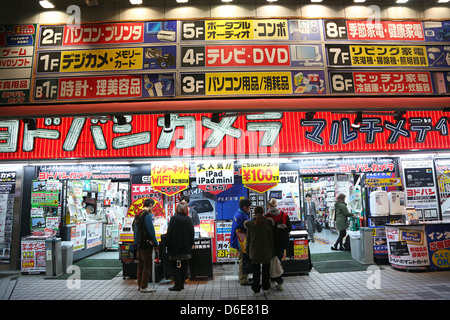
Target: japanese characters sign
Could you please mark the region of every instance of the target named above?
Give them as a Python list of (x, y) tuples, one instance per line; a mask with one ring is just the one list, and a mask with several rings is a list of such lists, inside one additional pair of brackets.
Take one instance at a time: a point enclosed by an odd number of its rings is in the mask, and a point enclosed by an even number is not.
[(368, 19), (364, 20), (343, 20), (338, 19), (334, 20), (324, 20), (324, 34), (326, 40), (361, 40), (384, 41), (424, 41), (424, 31), (421, 22), (415, 21), (376, 21)]
[(271, 72), (238, 72), (234, 73), (228, 72), (204, 73), (181, 73), (181, 94), (186, 96), (197, 95), (250, 95), (273, 94), (320, 94), (325, 93), (325, 84), (323, 71), (317, 70), (318, 71), (291, 72), (287, 71)]
[(218, 40), (289, 40), (288, 25), (287, 20), (283, 19), (271, 19), (269, 20), (209, 20), (205, 21), (199, 20), (181, 22), (181, 40), (201, 40), (205, 41)]
[(414, 270), (426, 269), (430, 265), (426, 241), (423, 226), (411, 226), (407, 228), (402, 228), (391, 226), (386, 226), (386, 237), (388, 244), (388, 254), (389, 262), (396, 268)]
[(152, 163), (151, 172), (151, 183), (153, 188), (161, 193), (166, 195), (171, 196), (184, 190), (188, 188), (189, 184), (189, 166), (184, 162), (174, 161), (176, 162), (156, 163)]
[(233, 161), (201, 161), (196, 163), (196, 181), (199, 188), (213, 194), (218, 194), (226, 190), (231, 187), (234, 183), (234, 165)]
[[(126, 124), (119, 124), (115, 121), (102, 121), (81, 117), (69, 118), (37, 118), (37, 130), (29, 130), (19, 120), (0, 120), (0, 159), (4, 160), (69, 158), (164, 157), (178, 158), (184, 156), (199, 158), (217, 156), (219, 160), (238, 155), (271, 155), (292, 154), (304, 152), (328, 152), (402, 150), (418, 149), (423, 150), (434, 150), (447, 149), (450, 142), (447, 114), (440, 111), (412, 111), (397, 119), (389, 115), (363, 115), (360, 130), (354, 130), (351, 126), (357, 114), (340, 114), (325, 112), (317, 112), (312, 119), (307, 118), (305, 112), (271, 112), (242, 116), (229, 115), (218, 122), (212, 121), (212, 113), (184, 114), (171, 113), (169, 130), (162, 130), (165, 126), (165, 117), (157, 114), (125, 116)], [(63, 180), (65, 176), (70, 177), (70, 172), (41, 172), (43, 178)], [(371, 170), (379, 167), (367, 164), (358, 166), (358, 170)], [(346, 168), (343, 163), (340, 167)]]
[(329, 66), (341, 66), (364, 67), (428, 67), (429, 65), (426, 46), (413, 46), (391, 45), (337, 45), (326, 45)]
[(19, 104), (29, 102), (34, 56), (35, 37), (36, 31), (36, 25), (31, 24), (29, 25), (0, 25), (0, 104)]
[(151, 43), (168, 42), (175, 42), (177, 32), (176, 21), (153, 21), (149, 22), (128, 22), (114, 23), (77, 25), (49, 26), (40, 26), (39, 48), (79, 46), (106, 45)]
[(123, 75), (98, 76), (88, 77), (74, 77), (44, 78), (35, 80), (34, 93), (34, 101), (40, 101), (89, 100), (136, 98), (147, 98), (169, 96), (175, 96), (174, 79), (174, 74), (170, 73), (168, 74)]
[(21, 239), (21, 272), (28, 273), (38, 273), (46, 271), (46, 260), (45, 255), (46, 251), (45, 244), (45, 240), (33, 240)]
[(439, 204), (434, 174), (434, 165), (432, 160), (425, 160), (419, 161), (402, 161), (401, 165), (402, 165), (406, 206), (410, 207), (414, 207), (420, 218), (426, 220), (438, 218), (438, 208)]
[(426, 226), (427, 241), (430, 261), (430, 269), (435, 270), (450, 270), (450, 229), (448, 224), (436, 225), (430, 225), (432, 224)]
[(330, 80), (331, 92), (335, 94), (346, 93), (369, 94), (420, 94), (433, 93), (433, 87), (432, 74), (429, 72), (365, 72), (330, 72)]
[(264, 161), (256, 162), (250, 161), (243, 161), (241, 166), (242, 172), (242, 180), (244, 185), (248, 188), (257, 192), (262, 193), (278, 185), (280, 178), (279, 166), (278, 162)]

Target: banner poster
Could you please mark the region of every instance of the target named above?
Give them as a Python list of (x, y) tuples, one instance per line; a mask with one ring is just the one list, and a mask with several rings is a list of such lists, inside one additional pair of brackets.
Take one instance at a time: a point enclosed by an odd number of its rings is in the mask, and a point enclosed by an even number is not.
[(0, 25), (0, 104), (17, 104), (28, 103), (30, 100), (30, 93), (33, 68), (35, 40), (37, 24), (28, 24), (26, 25)]
[(430, 220), (434, 220), (438, 219), (439, 213), (438, 205), (439, 205), (436, 186), (433, 160), (413, 160), (408, 161), (401, 161), (401, 164), (403, 176), (405, 196), (405, 205), (408, 207), (414, 207), (418, 215), (419, 219)]
[(152, 163), (151, 168), (151, 184), (154, 190), (156, 190), (168, 196), (171, 196), (184, 190), (189, 187), (189, 166), (187, 163), (179, 161), (174, 161), (169, 163), (165, 162), (157, 163)]
[(38, 273), (46, 271), (46, 256), (45, 258), (46, 251), (45, 244), (45, 240), (29, 239), (22, 239), (21, 244), (21, 272), (26, 273)]
[(165, 219), (166, 217), (164, 208), (163, 195), (152, 187), (150, 183), (151, 175), (133, 175), (132, 179), (131, 192), (131, 204), (129, 208), (127, 213), (127, 217), (133, 217), (140, 212), (143, 208), (143, 203), (146, 198), (150, 198), (154, 200), (155, 204), (152, 213), (155, 218), (161, 218)]
[(198, 188), (210, 193), (216, 195), (232, 187), (234, 183), (234, 161), (197, 161), (196, 164), (196, 180)]
[(216, 250), (217, 262), (231, 262), (237, 260), (237, 250), (230, 248), (230, 241), (231, 229), (232, 221), (228, 220), (216, 220), (216, 237), (217, 241)]
[(450, 270), (450, 226), (447, 224), (437, 225), (429, 224), (425, 226), (428, 248), (430, 264), (430, 270)]
[(76, 227), (72, 227), (71, 234), (71, 240), (74, 244), (74, 252), (78, 250), (80, 250), (84, 249), (85, 245), (85, 241), (87, 233), (86, 232), (87, 228), (86, 223), (78, 223), (77, 222)]
[(88, 249), (102, 244), (102, 223), (90, 223), (92, 224), (87, 224), (87, 229), (86, 248)]
[(410, 226), (406, 229), (390, 226), (386, 226), (386, 236), (388, 243), (388, 259), (394, 268), (414, 270), (423, 270), (430, 266), (427, 245), (427, 239), (426, 239), (423, 226)]
[[(293, 252), (294, 256), (292, 258), (294, 260), (305, 260), (309, 259), (308, 248), (308, 240), (304, 240), (294, 239), (293, 244)], [(292, 257), (285, 257), (287, 258), (291, 258)]]
[(273, 188), (278, 185), (280, 177), (279, 168), (279, 162), (267, 160), (269, 161), (261, 160), (263, 161), (242, 161), (241, 167), (242, 173), (242, 180), (244, 185), (249, 189), (262, 193), (267, 191)]
[(300, 210), (299, 187), (299, 182), (298, 171), (279, 171), (279, 177), (280, 181), (277, 186), (269, 191), (267, 195), (269, 200), (273, 198), (277, 200), (277, 208), (288, 215), (291, 221), (300, 221)]

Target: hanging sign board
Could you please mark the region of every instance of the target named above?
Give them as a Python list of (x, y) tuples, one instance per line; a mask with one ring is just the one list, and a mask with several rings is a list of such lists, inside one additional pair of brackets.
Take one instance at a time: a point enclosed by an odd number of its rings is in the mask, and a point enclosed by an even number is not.
[(159, 192), (164, 194), (168, 196), (171, 196), (184, 190), (188, 188), (189, 184), (189, 167), (187, 163), (178, 161), (173, 161), (175, 162), (152, 163), (151, 175), (152, 187)]
[(199, 188), (213, 194), (218, 194), (230, 188), (234, 185), (234, 166), (233, 161), (202, 161), (196, 163), (196, 181)]
[(241, 166), (242, 172), (242, 180), (245, 187), (258, 192), (261, 193), (265, 192), (278, 185), (279, 179), (279, 166), (278, 162), (271, 161), (265, 161), (255, 162), (253, 161), (249, 162), (243, 161)]

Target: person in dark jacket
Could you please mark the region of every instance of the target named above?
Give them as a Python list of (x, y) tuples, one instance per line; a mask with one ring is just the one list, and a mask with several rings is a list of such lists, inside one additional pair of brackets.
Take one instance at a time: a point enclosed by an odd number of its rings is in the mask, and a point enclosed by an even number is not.
[(251, 263), (252, 264), (253, 278), (252, 290), (254, 291), (255, 296), (259, 296), (261, 287), (261, 274), (262, 276), (262, 286), (264, 294), (268, 294), (270, 291), (270, 262), (274, 255), (273, 227), (274, 221), (270, 218), (264, 217), (264, 209), (260, 206), (256, 206), (254, 210), (254, 217), (250, 220), (246, 221), (244, 225), (247, 229), (246, 251), (248, 252)]
[(169, 221), (167, 233), (167, 248), (169, 259), (173, 273), (173, 277), (175, 283), (173, 287), (169, 288), (170, 291), (181, 291), (184, 287), (184, 282), (187, 277), (187, 265), (191, 257), (192, 246), (194, 245), (194, 226), (192, 221), (188, 214), (188, 205), (185, 203), (178, 203), (175, 214)]
[(200, 221), (197, 210), (196, 210), (195, 206), (193, 206), (189, 207), (190, 199), (190, 197), (186, 195), (180, 198), (180, 203), (184, 203), (188, 204), (188, 207), (189, 215), (193, 222), (194, 226), (195, 227), (200, 225)]
[(243, 272), (244, 260), (244, 254), (245, 248), (241, 248), (241, 247), (237, 232), (238, 232), (245, 237), (247, 230), (243, 223), (250, 218), (249, 215), (252, 203), (248, 198), (244, 198), (239, 201), (239, 208), (235, 213), (233, 219), (231, 230), (230, 239), (230, 247), (236, 249), (238, 253), (239, 269), (239, 278), (238, 280), (241, 285), (251, 285), (252, 283), (247, 274)]
[[(343, 242), (344, 237), (345, 239), (346, 234), (346, 230), (349, 225), (348, 221), (348, 217), (356, 216), (354, 214), (350, 213), (346, 205), (345, 200), (345, 194), (340, 194), (337, 199), (335, 206), (335, 215), (336, 227), (339, 232), (338, 238), (334, 246), (331, 247), (332, 250), (339, 250), (344, 251)], [(338, 247), (339, 244), (339, 249)]]
[[(271, 198), (268, 203), (268, 210), (266, 216), (270, 218), (275, 222), (274, 230), (274, 254), (281, 262), (284, 256), (284, 251), (288, 248), (289, 244), (289, 233), (291, 232), (292, 228), (288, 214), (281, 211), (277, 208), (277, 199)], [(283, 280), (282, 275), (278, 277), (271, 279), (272, 284), (271, 287), (275, 288), (275, 282), (276, 284), (276, 289), (283, 292)], [(276, 236), (281, 234), (275, 232), (276, 232), (275, 228), (287, 228), (283, 231), (287, 233), (287, 239), (282, 238), (282, 240)]]
[[(152, 269), (152, 256), (153, 248), (158, 246), (158, 242), (156, 236), (153, 224), (153, 219), (152, 210), (155, 203), (154, 199), (146, 198), (143, 204), (144, 206), (140, 213), (136, 216), (133, 222), (134, 240), (135, 247), (137, 248), (137, 259), (138, 261), (137, 278), (138, 285), (141, 292), (152, 292), (155, 290), (148, 288), (148, 284)], [(141, 240), (141, 234), (145, 239), (145, 230), (147, 233), (148, 239), (152, 241), (154, 247), (149, 247)], [(146, 229), (141, 229), (141, 226)]]

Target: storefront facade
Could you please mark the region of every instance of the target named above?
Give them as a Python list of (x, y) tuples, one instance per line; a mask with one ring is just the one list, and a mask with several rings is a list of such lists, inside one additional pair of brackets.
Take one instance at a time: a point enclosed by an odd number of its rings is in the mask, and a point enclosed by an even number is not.
[[(385, 224), (397, 220), (401, 213), (371, 213), (370, 194), (375, 191), (404, 192), (404, 206), (414, 207), (422, 220), (442, 220), (448, 217), (447, 151), (449, 147), (450, 67), (448, 7), (429, 3), (418, 7), (372, 6), (371, 10), (380, 9), (378, 21), (368, 8), (337, 3), (315, 5), (322, 15), (312, 14), (310, 4), (293, 5), (287, 12), (274, 5), (280, 16), (263, 14), (266, 4), (255, 5), (254, 15), (247, 5), (216, 5), (207, 16), (204, 5), (184, 7), (194, 13), (189, 20), (176, 9), (178, 16), (170, 16), (168, 7), (138, 19), (93, 20), (79, 25), (69, 24), (59, 9), (57, 22), (13, 21), (3, 26), (0, 138), (1, 198), (6, 208), (0, 226), (2, 268), (38, 271), (42, 264), (30, 248), (21, 246), (21, 239), (31, 234), (54, 232), (64, 240), (75, 242), (74, 258), (79, 259), (104, 249), (116, 249), (122, 233), (141, 206), (141, 198), (151, 197), (158, 201), (157, 230), (161, 236), (181, 194), (189, 195), (200, 216), (199, 235), (212, 239), (213, 262), (231, 261), (234, 257), (228, 246), (230, 223), (240, 197), (250, 197), (254, 203), (263, 205), (271, 197), (277, 198), (299, 229), (304, 225), (302, 203), (308, 191), (321, 206), (321, 224), (332, 229), (332, 204), (339, 193), (345, 193), (361, 217), (357, 224), (373, 227), (379, 240), (374, 255), (387, 256)], [(235, 8), (237, 13), (224, 16), (215, 12), (220, 8)], [(81, 7), (81, 16), (103, 9), (101, 4), (95, 8)], [(135, 9), (126, 5), (117, 10), (125, 16)], [(295, 252), (296, 257), (303, 255), (300, 245)], [(140, 9), (149, 10), (145, 3)]]

